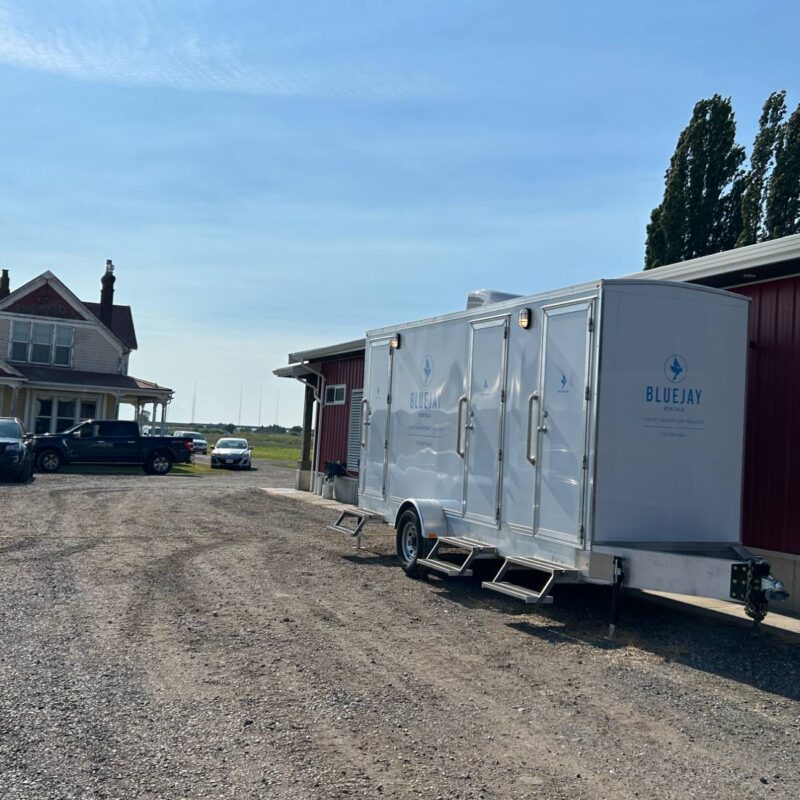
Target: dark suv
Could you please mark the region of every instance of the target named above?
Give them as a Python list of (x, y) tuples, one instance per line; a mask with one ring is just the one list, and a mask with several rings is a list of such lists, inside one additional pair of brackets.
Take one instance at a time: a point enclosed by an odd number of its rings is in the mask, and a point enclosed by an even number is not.
[(24, 429), (20, 421), (15, 418), (0, 418), (0, 477), (13, 479), (21, 483), (31, 480), (33, 471), (33, 444), (31, 438), (26, 438)]

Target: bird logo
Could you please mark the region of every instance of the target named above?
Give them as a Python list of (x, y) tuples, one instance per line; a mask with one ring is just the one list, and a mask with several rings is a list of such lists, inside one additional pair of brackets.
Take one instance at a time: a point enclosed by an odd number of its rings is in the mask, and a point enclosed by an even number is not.
[(563, 390), (566, 386), (568, 382), (568, 380), (565, 374), (563, 372), (562, 374), (561, 381), (560, 381), (562, 389)]
[(685, 359), (679, 355), (673, 354), (666, 359), (664, 367), (664, 373), (669, 382), (674, 383), (678, 383), (683, 381), (686, 375), (687, 368)]
[(433, 363), (430, 356), (426, 355), (423, 360), (422, 369), (422, 382), (424, 386), (428, 386), (431, 382), (433, 371)]

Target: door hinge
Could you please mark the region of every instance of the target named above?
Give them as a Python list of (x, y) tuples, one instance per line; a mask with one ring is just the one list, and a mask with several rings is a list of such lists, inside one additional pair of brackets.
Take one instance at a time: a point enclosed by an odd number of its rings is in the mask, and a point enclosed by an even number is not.
[(392, 400), (392, 396), (391, 394), (387, 394), (387, 396), (386, 401), (387, 405), (391, 405)]
[(585, 530), (585, 528), (584, 524), (580, 524), (579, 527), (579, 533), (583, 534)]
[(591, 399), (591, 389), (588, 385), (585, 390), (585, 398), (587, 401)]
[(502, 389), (501, 392), (501, 397), (500, 399), (501, 403), (505, 403), (506, 401), (506, 393), (505, 389)]
[(587, 469), (588, 465), (588, 460), (586, 455), (584, 455), (582, 459), (582, 467), (584, 470)]
[(498, 452), (498, 461), (502, 462), (503, 460), (503, 451), (501, 447)]
[(507, 322), (504, 326), (503, 333), (503, 338), (506, 339), (508, 338), (508, 325)]
[(594, 321), (593, 317), (590, 316), (588, 319), (588, 331), (593, 333), (594, 329)]

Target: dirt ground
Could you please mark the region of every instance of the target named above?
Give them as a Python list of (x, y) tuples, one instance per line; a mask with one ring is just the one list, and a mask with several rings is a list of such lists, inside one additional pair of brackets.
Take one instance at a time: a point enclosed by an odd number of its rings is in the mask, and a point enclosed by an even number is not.
[(0, 485), (0, 798), (81, 798), (492, 798), (793, 798), (800, 796), (800, 645), (768, 635), (754, 641), (743, 628), (633, 598), (626, 598), (617, 647), (604, 642), (608, 590), (563, 586), (551, 607), (532, 609), (480, 589), (477, 581), (409, 580), (394, 563), (391, 529), (369, 534), (368, 551), (356, 551), (347, 539), (325, 530), (331, 514), (287, 498), (269, 498), (258, 487), (291, 485), (292, 472), (262, 464), (257, 472), (193, 477), (69, 475), (40, 476), (29, 486)]

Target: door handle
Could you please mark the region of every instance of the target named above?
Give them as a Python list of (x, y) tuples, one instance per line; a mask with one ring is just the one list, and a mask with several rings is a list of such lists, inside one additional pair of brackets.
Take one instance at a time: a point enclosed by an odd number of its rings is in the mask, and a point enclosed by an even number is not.
[(543, 426), (537, 426), (537, 432), (539, 432), (546, 433), (548, 430), (547, 426), (541, 425)]
[[(368, 398), (363, 398), (361, 402), (361, 421), (362, 425), (361, 436), (361, 447), (366, 447), (366, 429), (370, 424), (368, 418), (369, 414), (368, 407)], [(365, 415), (365, 409), (367, 413)]]
[[(467, 401), (467, 395), (463, 395), (459, 399), (457, 409), (457, 428), (456, 432), (457, 436), (456, 447), (456, 453), (463, 458), (465, 454), (465, 443), (462, 444), (462, 436), (463, 412), (464, 407)], [(465, 425), (463, 429), (467, 429)]]
[(538, 401), (539, 397), (538, 392), (533, 392), (528, 399), (528, 415), (527, 434), (526, 438), (527, 446), (526, 455), (527, 459), (532, 465), (536, 466), (536, 453), (532, 451), (533, 410), (533, 404)]

